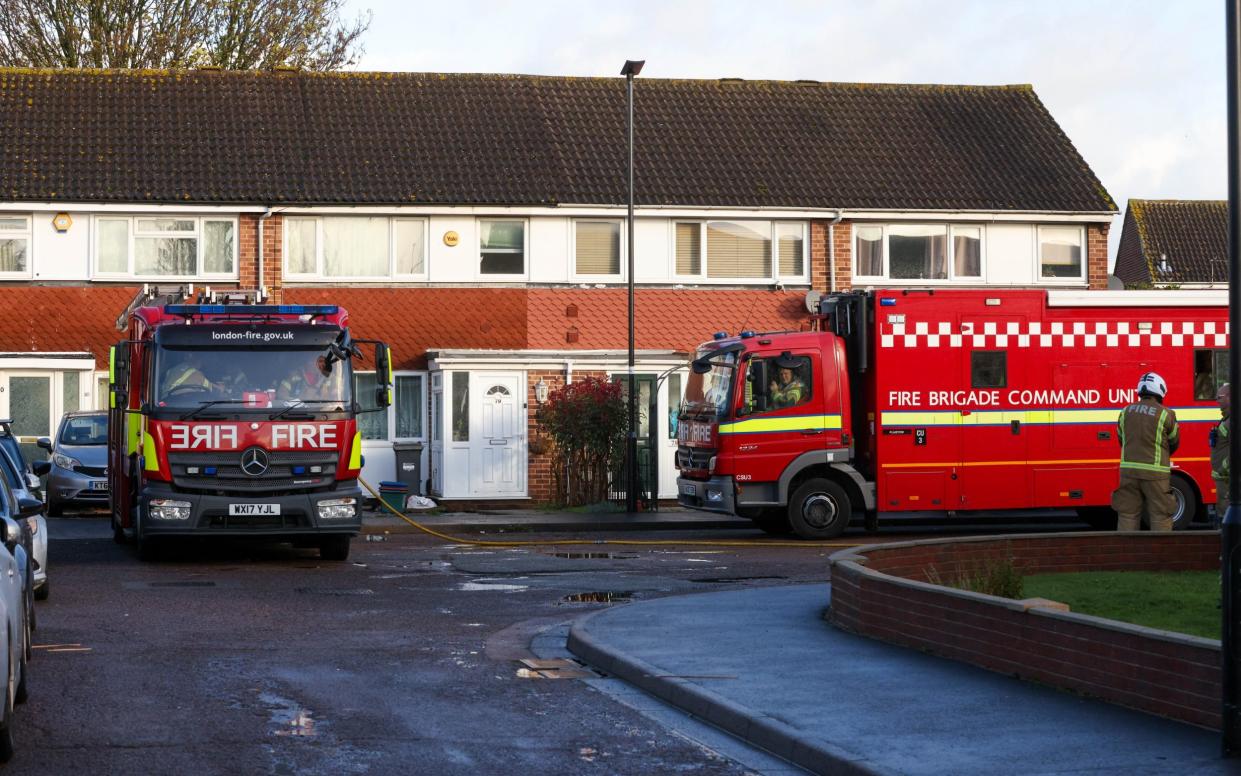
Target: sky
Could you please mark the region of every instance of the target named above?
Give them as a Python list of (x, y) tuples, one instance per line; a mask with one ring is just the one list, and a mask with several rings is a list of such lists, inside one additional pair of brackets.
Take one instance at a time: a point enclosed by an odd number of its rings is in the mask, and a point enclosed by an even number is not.
[[(1128, 198), (1227, 198), (1224, 3), (1214, 0), (852, 0), (681, 1), (609, 3), (563, 0), (420, 2), (393, 0), (347, 0), (345, 15), (372, 14), (358, 70), (375, 70), (617, 76), (625, 59), (646, 59), (641, 77), (761, 79), (962, 84), (1031, 84), (1123, 211)], [(1119, 216), (1112, 228), (1112, 257), (1122, 228)]]

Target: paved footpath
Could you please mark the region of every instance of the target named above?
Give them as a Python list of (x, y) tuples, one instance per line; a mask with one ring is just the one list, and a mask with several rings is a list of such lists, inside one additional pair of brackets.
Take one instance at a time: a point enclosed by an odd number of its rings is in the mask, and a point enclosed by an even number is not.
[(1241, 772), (1241, 765), (1220, 760), (1218, 733), (1046, 688), (969, 666), (841, 632), (821, 618), (831, 593), (828, 584), (761, 588), (664, 598), (609, 609), (578, 620), (571, 630), (568, 648), (586, 661), (767, 750), (818, 773), (949, 774), (1212, 774)]

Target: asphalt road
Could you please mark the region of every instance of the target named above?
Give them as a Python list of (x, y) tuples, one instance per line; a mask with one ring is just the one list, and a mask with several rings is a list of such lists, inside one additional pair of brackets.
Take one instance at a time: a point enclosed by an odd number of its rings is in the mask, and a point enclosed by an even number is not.
[[(827, 581), (827, 548), (710, 548), (687, 545), (557, 547), (553, 535), (522, 534), (517, 540), (541, 542), (536, 547), (484, 548), (448, 544), (419, 534), (392, 534), (383, 541), (355, 540), (349, 562), (322, 562), (314, 552), (282, 546), (216, 543), (187, 546), (154, 565), (138, 562), (132, 549), (111, 543), (105, 518), (80, 517), (49, 520), (51, 599), (40, 605), (30, 702), (18, 709), (15, 731), (18, 754), (5, 770), (11, 773), (318, 773), (551, 774), (746, 773), (757, 763), (661, 718), (643, 714), (609, 694), (572, 679), (529, 678), (530, 642), (536, 635), (594, 609), (638, 599), (717, 589)], [(912, 534), (1029, 531), (1028, 523), (1007, 525), (885, 528), (877, 538), (852, 530), (843, 542), (908, 539)], [(649, 536), (661, 542), (764, 538), (758, 531), (703, 531), (692, 534), (661, 531)], [(613, 535), (624, 540), (647, 537), (631, 531)]]

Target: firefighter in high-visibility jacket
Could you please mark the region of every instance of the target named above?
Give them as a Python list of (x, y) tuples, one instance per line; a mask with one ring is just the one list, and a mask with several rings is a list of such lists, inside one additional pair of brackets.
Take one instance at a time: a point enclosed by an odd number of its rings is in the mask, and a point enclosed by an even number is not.
[(1209, 433), (1210, 457), (1213, 479), (1215, 483), (1217, 496), (1215, 520), (1217, 526), (1223, 519), (1228, 508), (1230, 477), (1229, 421), (1230, 413), (1230, 385), (1226, 383), (1219, 388), (1216, 396), (1221, 412), (1221, 420)]
[(1120, 481), (1112, 496), (1112, 505), (1118, 515), (1118, 531), (1136, 531), (1140, 529), (1143, 510), (1148, 514), (1151, 531), (1171, 531), (1176, 502), (1170, 488), (1171, 455), (1179, 446), (1179, 429), (1174, 411), (1162, 406), (1167, 389), (1166, 382), (1155, 372), (1143, 374), (1137, 386), (1139, 400), (1123, 409), (1118, 418), (1118, 436), (1121, 448)]

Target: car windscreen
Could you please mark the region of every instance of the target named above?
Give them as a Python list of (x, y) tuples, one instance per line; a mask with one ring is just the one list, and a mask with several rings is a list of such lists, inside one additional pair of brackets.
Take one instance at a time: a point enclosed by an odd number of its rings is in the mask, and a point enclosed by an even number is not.
[(106, 414), (67, 417), (62, 425), (58, 439), (57, 445), (86, 446), (102, 446), (108, 443), (108, 427)]
[(309, 402), (322, 409), (346, 409), (353, 403), (348, 363), (332, 359), (323, 348), (276, 349), (218, 348), (157, 348), (154, 366), (154, 403), (161, 408), (197, 408), (207, 404), (228, 404), (230, 410), (252, 408), (281, 408)]
[(14, 461), (6, 445), (0, 439), (0, 469), (4, 474), (4, 478), (11, 488), (20, 489), (24, 487), (24, 483), (20, 482), (19, 475), (18, 466)]

